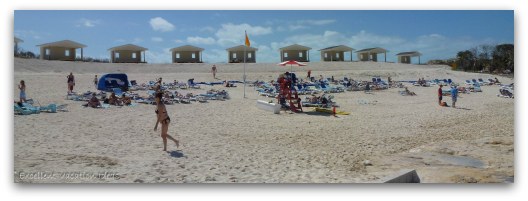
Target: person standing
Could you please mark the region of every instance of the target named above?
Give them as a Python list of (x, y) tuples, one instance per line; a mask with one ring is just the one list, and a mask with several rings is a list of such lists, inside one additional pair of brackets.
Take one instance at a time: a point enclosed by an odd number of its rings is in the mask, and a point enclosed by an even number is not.
[(176, 146), (179, 147), (179, 141), (175, 139), (171, 136), (167, 134), (170, 121), (170, 117), (169, 117), (165, 106), (163, 102), (162, 101), (163, 93), (160, 92), (156, 93), (155, 99), (157, 104), (157, 108), (155, 112), (157, 115), (157, 120), (153, 131), (157, 131), (158, 124), (161, 123), (162, 130), (161, 131), (161, 135), (163, 142), (163, 151), (166, 151), (167, 143), (167, 138), (175, 142)]
[(74, 77), (71, 71), (70, 73), (67, 77), (68, 88), (69, 92), (68, 90), (69, 93), (73, 93), (73, 90), (75, 83)]
[(442, 105), (442, 86), (440, 83), (438, 90), (438, 100), (439, 98), (438, 103), (441, 107)]
[(456, 105), (458, 94), (458, 89), (454, 86), (452, 86), (451, 90), (452, 106), (454, 108), (456, 108), (455, 103)]
[(310, 81), (311, 77), (311, 70), (308, 70), (307, 73), (307, 77)]
[(96, 74), (95, 77), (93, 81), (96, 88), (97, 88), (98, 82), (98, 78)]
[(25, 81), (23, 80), (21, 80), (19, 85), (18, 86), (18, 87), (20, 91), (19, 98), (20, 96), (20, 103), (26, 102), (26, 94), (25, 92), (26, 88)]
[(214, 79), (216, 79), (216, 75), (217, 69), (216, 65), (213, 65), (211, 71), (213, 75)]

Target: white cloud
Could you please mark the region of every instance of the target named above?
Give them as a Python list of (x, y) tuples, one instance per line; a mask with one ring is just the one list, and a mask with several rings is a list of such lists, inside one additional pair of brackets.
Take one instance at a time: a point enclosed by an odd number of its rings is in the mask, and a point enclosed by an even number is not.
[(216, 42), (214, 38), (210, 37), (204, 38), (205, 37), (201, 37), (195, 36), (197, 37), (187, 37), (187, 41), (188, 43), (199, 44), (203, 44), (210, 45), (215, 43)]
[(44, 35), (47, 36), (51, 36), (51, 34), (47, 33), (35, 32), (37, 31), (29, 30), (15, 30), (15, 35), (21, 39), (24, 40), (24, 38), (29, 39), (27, 38), (32, 38), (36, 40), (41, 40)]
[(158, 31), (165, 32), (172, 31), (175, 27), (174, 25), (164, 19), (160, 17), (155, 17), (157, 18), (151, 18), (149, 22), (154, 31)]
[(123, 39), (118, 39), (113, 42), (117, 43), (122, 43), (127, 42)]
[(290, 31), (300, 30), (301, 29), (306, 29), (310, 27), (303, 25), (290, 25), (289, 28)]
[(227, 24), (222, 24), (222, 27), (214, 34), (218, 39), (217, 41), (219, 45), (223, 46), (223, 47), (236, 45), (238, 44), (242, 44), (245, 39), (245, 31), (247, 31), (249, 39), (251, 40), (252, 36), (265, 35), (272, 33), (272, 27), (253, 26), (246, 24), (235, 24), (229, 23)]
[(132, 43), (140, 43), (144, 41), (142, 40), (144, 39), (140, 38), (137, 37), (133, 39)]
[(403, 38), (395, 36), (386, 36), (369, 33), (363, 30), (358, 33), (350, 37), (351, 45), (358, 46), (362, 46), (366, 48), (373, 46), (395, 45), (402, 44), (406, 42)]
[(157, 51), (150, 51), (152, 50), (146, 51), (146, 59), (148, 63), (171, 63), (171, 59), (172, 57), (170, 52), (170, 48), (163, 48), (161, 52)]
[(93, 20), (82, 18), (76, 22), (76, 27), (87, 27), (89, 28), (94, 27), (102, 22), (99, 20)]
[(173, 41), (173, 42), (177, 43), (181, 43), (185, 42), (182, 40), (176, 39), (174, 40)]
[(298, 23), (299, 24), (314, 25), (319, 26), (324, 25), (331, 24), (337, 21), (333, 19), (327, 19), (325, 20), (299, 20)]
[(216, 30), (214, 28), (210, 26), (207, 26), (200, 29), (200, 31), (204, 32), (208, 32), (212, 33)]
[(163, 42), (164, 41), (163, 38), (159, 37), (153, 37), (152, 36), (151, 41), (156, 42)]

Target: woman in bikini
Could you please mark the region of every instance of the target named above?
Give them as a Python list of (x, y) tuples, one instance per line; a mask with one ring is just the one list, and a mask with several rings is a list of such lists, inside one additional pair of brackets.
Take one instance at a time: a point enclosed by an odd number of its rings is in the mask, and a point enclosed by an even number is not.
[(157, 105), (157, 110), (156, 108), (157, 119), (156, 124), (153, 131), (157, 131), (158, 123), (161, 123), (161, 136), (163, 140), (163, 151), (166, 151), (167, 143), (167, 138), (175, 142), (176, 146), (179, 147), (179, 141), (167, 134), (170, 121), (170, 117), (168, 116), (166, 108), (162, 101), (163, 93), (157, 93), (155, 97), (155, 98)]

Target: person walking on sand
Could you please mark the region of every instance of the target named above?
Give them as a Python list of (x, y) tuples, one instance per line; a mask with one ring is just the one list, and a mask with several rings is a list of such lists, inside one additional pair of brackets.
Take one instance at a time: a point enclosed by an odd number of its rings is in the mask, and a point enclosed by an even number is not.
[(453, 86), (451, 89), (452, 106), (454, 108), (456, 108), (455, 105), (457, 101), (458, 94), (458, 90), (457, 88)]
[(68, 90), (69, 93), (73, 93), (73, 87), (74, 89), (75, 83), (74, 77), (71, 71), (70, 74), (67, 76)]
[(213, 75), (214, 79), (216, 79), (216, 75), (217, 69), (216, 65), (213, 65), (211, 71)]
[(161, 136), (163, 140), (163, 151), (166, 151), (167, 145), (167, 138), (175, 142), (176, 146), (179, 147), (179, 141), (167, 134), (170, 121), (170, 117), (169, 117), (165, 106), (163, 102), (162, 101), (163, 93), (158, 92), (157, 94), (156, 92), (155, 100), (157, 104), (157, 108), (155, 112), (157, 115), (157, 120), (153, 131), (157, 131), (158, 124), (161, 123)]
[(97, 88), (98, 83), (98, 79), (96, 74), (95, 77), (93, 81), (96, 88)]
[(442, 103), (442, 86), (440, 83), (438, 90), (438, 100), (439, 98), (438, 103), (441, 107)]
[(20, 91), (19, 98), (20, 96), (20, 103), (26, 102), (26, 96), (25, 89), (26, 91), (25, 81), (23, 80), (21, 80), (19, 85), (18, 86), (18, 87)]
[(310, 79), (311, 79), (311, 70), (308, 70), (307, 73), (307, 78)]

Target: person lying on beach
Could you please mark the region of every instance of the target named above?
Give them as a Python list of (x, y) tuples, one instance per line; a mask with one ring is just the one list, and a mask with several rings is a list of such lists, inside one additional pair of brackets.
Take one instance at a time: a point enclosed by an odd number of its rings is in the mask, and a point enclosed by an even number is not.
[(88, 103), (83, 106), (95, 108), (100, 107), (101, 107), (101, 103), (100, 102), (96, 96), (96, 93), (93, 93), (91, 98), (88, 102)]
[(157, 118), (156, 125), (155, 123), (154, 131), (157, 131), (158, 124), (161, 123), (162, 130), (161, 131), (161, 135), (163, 142), (163, 151), (166, 151), (167, 145), (167, 138), (175, 142), (176, 146), (179, 147), (179, 141), (167, 134), (170, 121), (170, 117), (169, 117), (165, 106), (163, 102), (162, 101), (163, 93), (156, 93), (155, 98), (155, 100), (157, 104), (157, 108), (155, 111)]
[(123, 105), (131, 105), (132, 101), (130, 97), (127, 97), (124, 93), (121, 98), (121, 101)]
[(118, 98), (117, 97), (114, 92), (112, 92), (109, 98), (109, 104), (111, 105), (122, 106), (122, 103), (120, 99)]
[(228, 81), (224, 81), (224, 86), (227, 87), (235, 87), (233, 83), (229, 83)]

